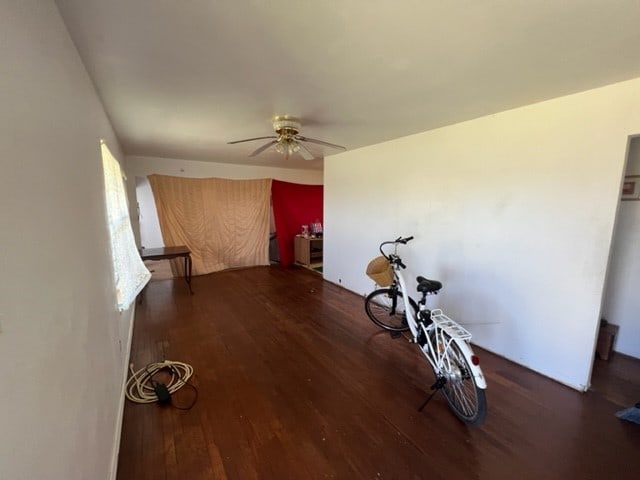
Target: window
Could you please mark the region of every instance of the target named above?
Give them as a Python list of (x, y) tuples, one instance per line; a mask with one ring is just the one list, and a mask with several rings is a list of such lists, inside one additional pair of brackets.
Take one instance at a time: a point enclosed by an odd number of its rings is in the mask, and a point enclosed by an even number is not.
[(127, 199), (120, 164), (113, 156), (104, 142), (101, 142), (101, 148), (104, 174), (107, 217), (111, 243), (111, 252), (116, 290), (117, 306), (120, 311), (126, 310), (133, 302), (151, 276), (140, 257), (135, 242), (129, 216)]

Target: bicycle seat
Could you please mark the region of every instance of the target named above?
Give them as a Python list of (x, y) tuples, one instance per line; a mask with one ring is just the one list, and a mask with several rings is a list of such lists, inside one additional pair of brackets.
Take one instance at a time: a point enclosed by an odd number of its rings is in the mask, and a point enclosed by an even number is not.
[(418, 281), (417, 291), (423, 293), (435, 293), (442, 288), (442, 283), (438, 281), (434, 280), (430, 280), (425, 278), (419, 275), (416, 280)]

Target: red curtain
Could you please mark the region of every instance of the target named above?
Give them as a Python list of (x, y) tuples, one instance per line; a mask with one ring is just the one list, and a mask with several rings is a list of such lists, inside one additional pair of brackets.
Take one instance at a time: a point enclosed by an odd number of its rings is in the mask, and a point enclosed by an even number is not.
[(294, 237), (301, 232), (302, 225), (309, 225), (318, 220), (323, 223), (323, 185), (305, 185), (273, 180), (272, 185), (272, 198), (274, 218), (281, 265), (287, 266), (294, 262)]

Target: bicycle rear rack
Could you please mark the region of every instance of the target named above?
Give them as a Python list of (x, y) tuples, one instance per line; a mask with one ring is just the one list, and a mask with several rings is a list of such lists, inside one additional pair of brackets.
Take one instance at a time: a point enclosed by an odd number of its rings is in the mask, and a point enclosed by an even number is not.
[(472, 337), (471, 333), (456, 322), (448, 317), (439, 309), (431, 310), (431, 320), (450, 337), (465, 340), (470, 340)]

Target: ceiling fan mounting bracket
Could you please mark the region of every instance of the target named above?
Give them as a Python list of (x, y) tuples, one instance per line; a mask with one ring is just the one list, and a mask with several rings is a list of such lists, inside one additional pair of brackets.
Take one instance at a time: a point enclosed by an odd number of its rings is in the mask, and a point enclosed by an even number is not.
[(273, 127), (275, 131), (278, 135), (285, 136), (294, 136), (298, 134), (300, 130), (301, 126), (300, 120), (298, 118), (286, 115), (281, 116), (275, 116), (273, 119)]

